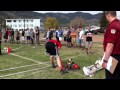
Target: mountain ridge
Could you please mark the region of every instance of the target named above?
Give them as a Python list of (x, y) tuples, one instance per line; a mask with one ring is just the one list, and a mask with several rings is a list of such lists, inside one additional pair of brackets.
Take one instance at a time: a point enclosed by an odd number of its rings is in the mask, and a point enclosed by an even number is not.
[(46, 17), (54, 17), (58, 19), (59, 23), (64, 25), (65, 24), (69, 24), (71, 20), (75, 18), (76, 17), (80, 17), (86, 20), (88, 23), (92, 21), (94, 23), (99, 23), (99, 21), (102, 15), (102, 13), (95, 14), (93, 15), (89, 13), (80, 12), (70, 13), (40, 13), (32, 11), (1, 11), (0, 14), (0, 16), (4, 18), (5, 19), (12, 19), (16, 18), (14, 19), (21, 18), (39, 18), (45, 20)]

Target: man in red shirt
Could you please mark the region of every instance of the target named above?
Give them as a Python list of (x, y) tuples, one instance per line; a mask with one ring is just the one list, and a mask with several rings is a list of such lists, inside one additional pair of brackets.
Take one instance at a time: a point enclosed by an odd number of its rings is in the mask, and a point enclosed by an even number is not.
[(53, 69), (54, 68), (56, 68), (55, 64), (54, 63), (55, 58), (57, 61), (58, 66), (60, 69), (61, 70), (62, 70), (61, 59), (60, 59), (58, 51), (60, 50), (62, 46), (61, 42), (60, 42), (56, 40), (49, 40), (46, 44), (45, 46), (47, 54), (48, 52), (50, 56), (50, 60), (52, 64)]
[[(120, 23), (116, 16), (117, 16), (116, 13), (116, 11), (105, 11), (105, 15), (107, 20), (108, 20), (109, 24), (107, 28), (106, 32), (104, 36), (104, 43), (103, 43), (105, 55), (102, 66), (104, 67), (102, 68), (105, 68), (106, 75), (106, 79), (120, 79)], [(118, 60), (118, 64), (113, 74), (112, 74), (106, 69), (108, 61), (108, 60), (110, 56), (111, 56)]]

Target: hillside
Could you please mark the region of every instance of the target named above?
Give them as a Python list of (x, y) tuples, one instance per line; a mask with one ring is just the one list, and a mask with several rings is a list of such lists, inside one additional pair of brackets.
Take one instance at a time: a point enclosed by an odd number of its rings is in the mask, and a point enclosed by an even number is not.
[(88, 23), (92, 22), (94, 24), (99, 23), (99, 19), (100, 19), (102, 14), (101, 13), (94, 15), (87, 13), (80, 12), (72, 13), (65, 14), (61, 13), (48, 13), (42, 14), (44, 13), (39, 13), (31, 11), (0, 11), (0, 17), (1, 15), (4, 19), (7, 18), (7, 19), (14, 18), (40, 18), (44, 20), (46, 17), (54, 17), (58, 19), (60, 24), (60, 25), (69, 24), (72, 19), (76, 17), (81, 17), (85, 19)]

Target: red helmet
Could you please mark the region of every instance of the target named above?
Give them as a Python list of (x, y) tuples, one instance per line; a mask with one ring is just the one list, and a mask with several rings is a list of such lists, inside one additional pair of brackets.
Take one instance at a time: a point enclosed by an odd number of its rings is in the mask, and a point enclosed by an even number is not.
[(80, 68), (81, 67), (77, 64), (74, 64), (73, 66), (73, 70), (74, 68), (75, 70)]

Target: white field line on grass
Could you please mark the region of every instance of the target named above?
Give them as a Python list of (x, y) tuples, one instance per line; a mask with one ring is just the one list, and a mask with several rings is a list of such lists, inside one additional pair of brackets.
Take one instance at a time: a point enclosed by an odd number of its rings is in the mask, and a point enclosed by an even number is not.
[[(25, 46), (21, 46), (19, 47), (11, 50), (13, 50), (14, 51), (22, 48), (23, 47)], [(5, 50), (0, 50), (3, 52)]]
[(75, 74), (79, 76), (81, 76), (87, 79), (97, 79), (93, 77), (88, 77), (80, 73), (69, 71), (70, 73)]
[(45, 53), (37, 53), (37, 54), (33, 56), (44, 55), (45, 55)]
[(48, 65), (48, 66), (41, 68), (34, 69), (25, 71), (15, 73), (4, 75), (0, 76), (0, 78), (6, 77), (19, 74), (26, 73), (32, 71), (34, 71), (47, 68), (51, 66), (52, 65)]
[[(27, 71), (17, 72), (17, 73), (7, 74), (7, 75), (0, 76), (1, 79), (2, 77), (7, 77), (7, 76), (16, 75), (16, 74), (21, 74), (21, 73), (30, 72), (31, 71), (42, 69), (44, 68), (50, 67), (51, 65), (47, 65), (46, 67), (43, 67), (43, 68), (37, 68), (37, 69), (27, 70)], [(71, 58), (77, 57), (79, 55), (72, 57)], [(67, 60), (68, 58), (62, 60)], [(15, 67), (15, 68), (20, 68), (20, 67)], [(47, 61), (46, 63), (48, 63)], [(43, 64), (42, 62), (41, 64)], [(22, 67), (24, 67), (23, 65)], [(80, 55), (79, 56), (80, 56)], [(39, 65), (39, 64), (38, 64)], [(32, 66), (32, 65), (31, 65)], [(13, 69), (14, 69), (14, 68)]]
[(17, 57), (18, 57), (31, 61), (35, 62), (39, 64), (44, 64), (48, 65), (48, 64), (41, 62), (37, 61), (33, 59), (28, 58), (15, 54), (11, 53), (9, 54)]
[(24, 45), (17, 48), (11, 50), (17, 50), (22, 48), (23, 46), (24, 48)]
[[(32, 69), (32, 70), (22, 71), (22, 72), (17, 72), (17, 73), (7, 74), (7, 75), (0, 76), (1, 77), (11, 76), (11, 75), (21, 74), (21, 73), (30, 72), (30, 71), (35, 71), (35, 70), (43, 69), (44, 68), (50, 67), (51, 65), (47, 65), (46, 67), (43, 67), (43, 68)], [(84, 75), (80, 74), (79, 73), (73, 72), (74, 74), (80, 75), (80, 76), (84, 76), (85, 77)], [(73, 57), (70, 57), (70, 58), (74, 58), (80, 56), (81, 55), (73, 56)], [(40, 61), (38, 65), (39, 65), (40, 63), (42, 64), (49, 63), (50, 61), (49, 62), (41, 63)], [(69, 59), (69, 58), (66, 58), (66, 59), (62, 59), (62, 60), (66, 60)], [(29, 58), (26, 58), (26, 59), (29, 59)], [(33, 61), (33, 59), (31, 59)], [(31, 64), (30, 66), (32, 66)], [(18, 66), (17, 68), (19, 68)], [(21, 57), (22, 57), (22, 56)], [(37, 65), (37, 64), (36, 64)], [(86, 77), (87, 78), (87, 77)], [(94, 79), (94, 78), (93, 79)]]
[(33, 64), (31, 65), (27, 65), (16, 67), (14, 67), (6, 69), (1, 69), (0, 72), (3, 71), (5, 71), (15, 69), (26, 67), (38, 65), (40, 64)]
[[(43, 64), (50, 63), (50, 60), (49, 62), (45, 62), (37, 64), (27, 65), (16, 67), (5, 69), (0, 70), (1, 71), (5, 71), (15, 69), (26, 67), (38, 65)], [(81, 55), (76, 55), (78, 56), (70, 57), (73, 58)], [(63, 61), (69, 59), (67, 58), (65, 59), (63, 59)]]

